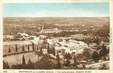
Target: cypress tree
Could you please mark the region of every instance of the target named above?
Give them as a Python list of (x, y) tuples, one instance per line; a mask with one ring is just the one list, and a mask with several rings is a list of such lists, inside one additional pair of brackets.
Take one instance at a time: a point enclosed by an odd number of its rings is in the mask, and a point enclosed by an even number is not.
[(28, 52), (30, 48), (30, 47), (28, 44)]
[(35, 49), (35, 45), (36, 44), (32, 43), (32, 48), (34, 52)]
[(31, 58), (30, 60), (29, 58), (28, 64), (32, 64)]
[(60, 69), (61, 68), (60, 59), (59, 55), (57, 53), (57, 68)]
[(22, 60), (22, 64), (25, 65), (26, 64), (24, 55), (23, 54)]
[(10, 54), (11, 51), (10, 46), (8, 51)]
[(6, 64), (3, 60), (3, 69), (6, 69)]
[(10, 68), (8, 62), (6, 64), (8, 70)]
[(17, 53), (18, 51), (18, 47), (16, 43), (15, 48)]
[(25, 49), (24, 44), (22, 47), (22, 50), (24, 53)]

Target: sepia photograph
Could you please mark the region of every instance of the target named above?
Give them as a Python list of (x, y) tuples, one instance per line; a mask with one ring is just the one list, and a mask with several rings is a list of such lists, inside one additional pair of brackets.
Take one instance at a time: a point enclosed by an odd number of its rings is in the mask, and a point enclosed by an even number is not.
[(109, 7), (109, 3), (7, 3), (3, 5), (4, 10), (3, 17), (3, 69), (30, 69), (37, 70), (44, 69), (48, 70), (53, 69), (60, 70), (64, 69), (69, 70), (109, 70), (110, 68), (110, 53), (109, 55), (110, 47), (110, 24)]

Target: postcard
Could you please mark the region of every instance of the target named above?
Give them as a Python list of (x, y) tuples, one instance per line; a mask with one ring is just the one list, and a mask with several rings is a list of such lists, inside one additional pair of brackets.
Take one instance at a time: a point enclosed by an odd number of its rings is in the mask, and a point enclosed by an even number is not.
[(100, 72), (107, 73), (111, 73), (113, 72), (112, 67), (113, 63), (111, 62), (113, 61), (112, 56), (113, 56), (112, 51), (112, 19), (111, 15), (112, 11), (112, 1), (104, 0), (50, 0), (19, 0), (21, 1), (13, 0), (4, 0), (2, 4), (2, 16), (1, 21), (2, 19), (1, 30), (2, 35), (1, 44), (1, 59), (2, 68), (1, 66), (2, 73), (102, 73)]

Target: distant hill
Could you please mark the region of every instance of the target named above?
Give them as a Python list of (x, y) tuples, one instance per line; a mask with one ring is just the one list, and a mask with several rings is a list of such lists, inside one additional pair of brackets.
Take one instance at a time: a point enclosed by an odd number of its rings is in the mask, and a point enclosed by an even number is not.
[(28, 17), (30, 18), (26, 17), (7, 17), (3, 19), (4, 26), (3, 24), (4, 30), (4, 34), (10, 34), (11, 32), (13, 33), (24, 31), (29, 33), (29, 32), (33, 33), (31, 32), (38, 32), (43, 25), (44, 27), (45, 28), (52, 28), (67, 29), (76, 28), (85, 29), (89, 29), (93, 28), (100, 29), (107, 29), (105, 28), (109, 29), (109, 17)]

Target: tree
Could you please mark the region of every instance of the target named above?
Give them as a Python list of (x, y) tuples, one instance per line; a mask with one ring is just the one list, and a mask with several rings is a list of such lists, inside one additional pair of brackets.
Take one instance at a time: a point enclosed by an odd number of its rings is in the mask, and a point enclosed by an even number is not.
[(23, 54), (22, 60), (22, 64), (25, 65), (26, 64), (24, 55)]
[(93, 60), (96, 62), (99, 62), (97, 61), (101, 58), (100, 57), (97, 51), (94, 51), (92, 55)]
[(18, 47), (17, 44), (15, 45), (16, 53), (18, 51)]
[(36, 62), (35, 66), (36, 64), (35, 68), (38, 69), (54, 69), (55, 67), (55, 63), (51, 61), (50, 56), (48, 54), (44, 54), (40, 60)]
[(22, 47), (22, 50), (24, 53), (25, 49), (24, 44)]

